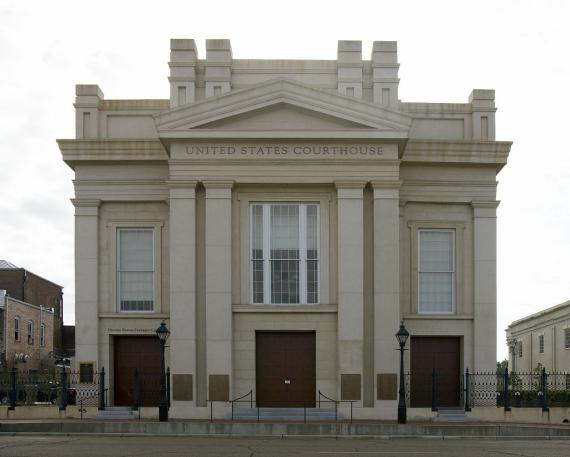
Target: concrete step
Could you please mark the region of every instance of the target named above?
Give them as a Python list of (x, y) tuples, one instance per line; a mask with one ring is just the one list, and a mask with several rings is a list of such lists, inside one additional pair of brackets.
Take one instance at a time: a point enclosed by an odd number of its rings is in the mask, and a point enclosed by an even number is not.
[[(259, 414), (260, 421), (269, 419), (278, 420), (304, 420), (305, 418), (308, 420), (335, 420), (337, 417), (334, 408), (306, 408), (305, 410), (302, 408), (265, 408), (260, 408), (246, 408), (238, 408), (234, 409), (234, 420), (247, 419), (253, 419), (257, 420)], [(231, 419), (231, 413), (226, 417)], [(341, 415), (338, 413), (338, 419), (341, 419)]]
[(134, 420), (136, 417), (133, 410), (129, 407), (106, 407), (105, 410), (100, 411), (98, 415), (94, 417), (94, 419), (105, 420)]
[(475, 420), (465, 414), (464, 408), (439, 408), (437, 417), (433, 418), (433, 422), (466, 422)]

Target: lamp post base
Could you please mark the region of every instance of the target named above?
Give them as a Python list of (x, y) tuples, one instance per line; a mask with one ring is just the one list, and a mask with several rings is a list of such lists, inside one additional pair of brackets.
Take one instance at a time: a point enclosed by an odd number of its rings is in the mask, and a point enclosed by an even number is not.
[(407, 412), (406, 407), (399, 406), (398, 409), (398, 423), (401, 424), (406, 424), (407, 422)]
[(167, 405), (161, 405), (163, 404), (159, 405), (159, 421), (162, 422), (167, 422), (168, 420), (168, 409)]

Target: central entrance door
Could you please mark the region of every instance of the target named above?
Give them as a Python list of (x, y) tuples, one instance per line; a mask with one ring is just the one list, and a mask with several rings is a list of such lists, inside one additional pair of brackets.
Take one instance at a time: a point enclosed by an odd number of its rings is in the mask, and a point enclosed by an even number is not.
[[(122, 337), (116, 336), (114, 340), (114, 405), (119, 406), (132, 406), (138, 389), (140, 406), (158, 406), (160, 391), (161, 351), (160, 344), (157, 337), (126, 336)], [(135, 373), (138, 373), (138, 384), (135, 380)]]
[(316, 371), (315, 332), (256, 332), (256, 398), (258, 407), (314, 407), (316, 395)]

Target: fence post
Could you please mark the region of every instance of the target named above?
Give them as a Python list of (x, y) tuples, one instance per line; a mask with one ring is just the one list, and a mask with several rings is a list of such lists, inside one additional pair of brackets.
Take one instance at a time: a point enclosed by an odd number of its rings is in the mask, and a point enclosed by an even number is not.
[(140, 400), (139, 395), (140, 397), (140, 383), (138, 370), (139, 369), (135, 368), (133, 382), (133, 399), (132, 410), (138, 410), (139, 408)]
[(510, 403), (509, 384), (509, 372), (508, 367), (506, 367), (504, 373), (504, 411), (511, 411)]
[(470, 375), (469, 370), (467, 367), (465, 374), (465, 411), (467, 412), (471, 411), (470, 396)]
[(431, 410), (434, 411), (438, 411), (437, 402), (437, 375), (434, 367), (432, 374), (432, 405)]
[(542, 396), (542, 411), (549, 411), (548, 402), (548, 380), (545, 368), (542, 368), (541, 378), (542, 390), (543, 395)]
[(67, 406), (68, 402), (68, 394), (67, 379), (67, 375), (65, 367), (65, 364), (62, 364), (62, 367), (60, 375), (61, 395), (61, 401), (60, 405), (59, 410), (65, 410)]
[(99, 405), (98, 409), (101, 410), (105, 410), (106, 405), (105, 404), (105, 371), (103, 366), (100, 373), (99, 374)]
[(166, 378), (167, 398), (167, 406), (169, 409), (171, 405), (171, 401), (170, 396), (171, 398), (170, 391), (170, 387), (171, 389), (170, 382), (170, 369), (168, 366), (166, 373)]
[(11, 410), (15, 410), (16, 405), (17, 401), (17, 370), (15, 366), (13, 366), (10, 372), (10, 388), (9, 397), (10, 405), (8, 409)]

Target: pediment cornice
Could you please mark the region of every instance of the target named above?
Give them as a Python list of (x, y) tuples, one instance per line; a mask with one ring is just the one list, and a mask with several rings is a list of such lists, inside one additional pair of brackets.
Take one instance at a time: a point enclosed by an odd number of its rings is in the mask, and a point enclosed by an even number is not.
[[(400, 139), (407, 138), (412, 119), (410, 116), (388, 108), (352, 97), (347, 97), (317, 89), (298, 82), (285, 79), (279, 79), (262, 83), (253, 87), (230, 92), (198, 102), (170, 109), (153, 116), (161, 139), (204, 138), (261, 138), (276, 137), (291, 138), (295, 137), (316, 138), (322, 137), (337, 138), (375, 138)], [(340, 127), (327, 129), (280, 129), (274, 132), (269, 129), (248, 129), (244, 131), (224, 128), (223, 121), (240, 116), (254, 115), (261, 110), (276, 106), (289, 106), (307, 113), (338, 121)]]

